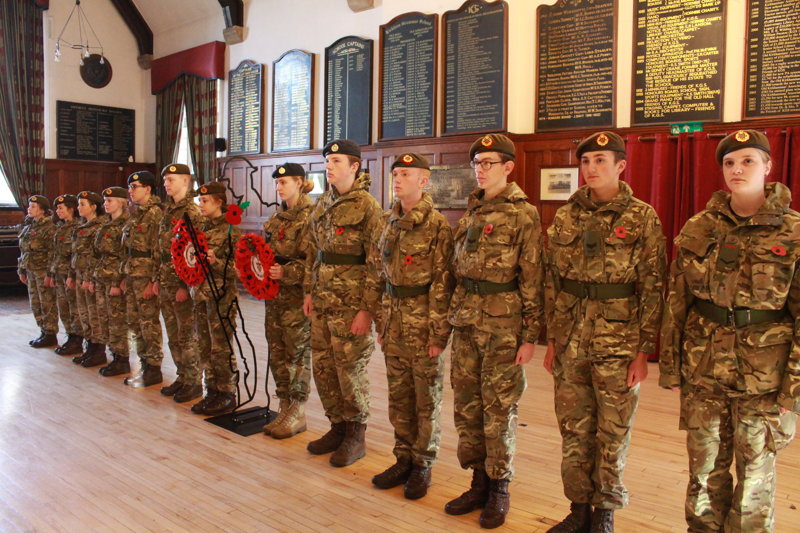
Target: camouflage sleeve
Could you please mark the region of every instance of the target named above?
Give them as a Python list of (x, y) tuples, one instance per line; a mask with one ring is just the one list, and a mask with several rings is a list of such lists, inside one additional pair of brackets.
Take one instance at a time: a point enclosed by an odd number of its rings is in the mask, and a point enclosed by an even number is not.
[(636, 266), (639, 297), (639, 318), (640, 336), (638, 352), (650, 354), (655, 353), (659, 329), (662, 317), (663, 305), (664, 281), (666, 266), (665, 240), (659, 218), (651, 207), (643, 228), (645, 237), (644, 245)]
[[(390, 211), (387, 211), (382, 214), (381, 225), (381, 229), (378, 238), (374, 239), (372, 244), (375, 249), (377, 264), (376, 266), (380, 281), (381, 293), (380, 302), (385, 292), (386, 282), (388, 281), (385, 270), (386, 266), (383, 256), (383, 250), (380, 248), (384, 235), (388, 228), (388, 222), (390, 215)], [(383, 314), (383, 305), (377, 305), (373, 314), (373, 320), (375, 324), (376, 331), (380, 332), (384, 331)]]
[(310, 254), (310, 247), (308, 231), (308, 224), (306, 221), (298, 233), (298, 237), (299, 241), (297, 247), (298, 257), (290, 259), (284, 267), (283, 281), (287, 284), (292, 285), (296, 285), (303, 284), (305, 287), (305, 274), (307, 259)]
[(163, 211), (158, 207), (149, 209), (142, 223), (146, 225), (148, 234), (147, 241), (149, 244), (148, 249), (150, 252), (152, 261), (149, 262), (148, 272), (143, 273), (143, 277), (146, 277), (153, 282), (157, 281), (157, 277), (160, 265), (159, 227), (163, 216)]
[(429, 294), (429, 331), (430, 344), (442, 349), (446, 347), (452, 328), (448, 320), (448, 314), (450, 299), (455, 283), (452, 267), (452, 257), (454, 247), (452, 229), (446, 220), (442, 218), (437, 234), (433, 262), (433, 272)]
[[(547, 326), (547, 341), (555, 340), (552, 334), (552, 328), (556, 297), (558, 296), (560, 280), (560, 274), (555, 266), (552, 248), (549, 244), (543, 253), (543, 258), (545, 262), (544, 289), (544, 306), (545, 318)], [(556, 214), (552, 223), (548, 231), (549, 238), (558, 233), (563, 224), (563, 210), (559, 209)]]
[(659, 371), (660, 369), (659, 386), (666, 388), (681, 387), (681, 354), (682, 338), (688, 313), (694, 299), (686, 284), (685, 276), (682, 267), (681, 249), (678, 249), (678, 257), (673, 261), (670, 271), (669, 291), (665, 308), (662, 319), (660, 338)]
[(785, 368), (781, 388), (777, 398), (778, 404), (783, 407), (796, 413), (800, 413), (800, 264), (796, 264), (794, 274), (787, 299), (787, 309), (794, 322), (793, 336), (790, 354)]
[(530, 206), (529, 210), (530, 222), (522, 227), (522, 245), (519, 258), (519, 290), (522, 297), (522, 341), (533, 343), (537, 342), (543, 319), (543, 289), (544, 275), (543, 252), (543, 239), (540, 219), (536, 207)]
[(365, 310), (377, 316), (383, 289), (379, 272), (380, 266), (380, 255), (377, 249), (377, 242), (380, 238), (383, 225), (383, 213), (377, 202), (373, 199), (370, 205), (363, 206), (368, 210), (365, 216), (364, 232), (367, 241), (365, 252), (367, 256), (367, 262), (362, 295), (362, 300), (359, 306), (359, 310)]
[(313, 290), (313, 268), (316, 261), (318, 250), (317, 244), (313, 232), (313, 225), (314, 215), (317, 211), (319, 207), (319, 203), (312, 208), (312, 213), (305, 228), (304, 235), (306, 242), (306, 255), (304, 267), (303, 288), (304, 295), (310, 295)]
[(56, 226), (52, 236), (50, 240), (51, 244), (50, 253), (48, 258), (47, 275), (50, 277), (55, 277), (56, 273), (58, 259), (58, 255), (57, 251), (59, 247), (57, 239), (58, 239), (58, 227)]

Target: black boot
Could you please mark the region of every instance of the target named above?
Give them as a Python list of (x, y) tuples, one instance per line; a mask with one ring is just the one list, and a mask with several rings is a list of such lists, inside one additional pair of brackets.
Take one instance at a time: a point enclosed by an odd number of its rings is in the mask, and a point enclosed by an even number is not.
[(201, 384), (197, 384), (193, 385), (183, 384), (179, 390), (173, 395), (173, 400), (178, 403), (184, 403), (201, 397), (203, 393), (203, 389)]
[(44, 333), (44, 331), (40, 337), (30, 342), (30, 345), (35, 348), (39, 348), (50, 347), (58, 345), (58, 340), (56, 334), (52, 333)]
[(614, 510), (610, 509), (595, 508), (591, 518), (591, 526), (590, 533), (613, 533), (614, 529), (614, 520), (613, 518)]
[(179, 376), (171, 385), (165, 386), (160, 389), (160, 394), (167, 396), (174, 396), (179, 390), (183, 384)]
[(102, 376), (107, 377), (115, 376), (130, 373), (130, 365), (128, 356), (122, 356), (112, 352), (112, 360), (108, 365), (101, 368), (99, 372)]
[(406, 483), (410, 475), (413, 466), (411, 462), (410, 458), (398, 458), (395, 464), (394, 464), (381, 473), (373, 476), (372, 481), (373, 485), (380, 489), (389, 489), (400, 485)]
[(91, 343), (88, 352), (91, 354), (80, 362), (81, 366), (88, 368), (107, 363), (106, 350), (106, 346), (103, 344), (95, 343)]
[(332, 423), (330, 430), (319, 439), (309, 442), (307, 449), (311, 454), (318, 455), (334, 452), (338, 449), (344, 439), (346, 423), (344, 422), (340, 422), (338, 423)]
[(208, 388), (205, 397), (199, 402), (191, 406), (191, 411), (196, 414), (206, 414), (205, 410), (207, 406), (213, 403), (219, 393), (216, 389)]
[(232, 392), (227, 392), (219, 391), (213, 402), (210, 402), (204, 409), (205, 414), (212, 416), (222, 415), (235, 409), (237, 405), (236, 402), (236, 394)]
[(590, 533), (592, 509), (590, 504), (586, 503), (576, 503), (572, 502), (570, 505), (570, 512), (559, 524), (548, 530), (548, 533)]
[(343, 467), (351, 464), (365, 456), (365, 435), (366, 425), (358, 422), (347, 422), (345, 429), (345, 436), (340, 446), (331, 456), (329, 460), (330, 464), (337, 467)]
[(492, 479), (490, 482), (490, 490), (488, 500), (480, 516), (479, 522), (482, 528), (489, 529), (496, 528), (503, 524), (508, 513), (510, 505), (510, 496), (508, 490), (509, 480), (496, 480)]
[(456, 515), (460, 515), (465, 514), (477, 509), (481, 509), (485, 506), (489, 496), (489, 484), (490, 480), (484, 469), (474, 469), (471, 488), (460, 496), (451, 501), (446, 504), (444, 509), (447, 514)]
[(83, 337), (71, 334), (68, 334), (68, 337), (65, 343), (54, 350), (56, 354), (65, 356), (78, 354), (82, 353)]
[(29, 341), (29, 345), (32, 346), (36, 343), (41, 341), (44, 336), (45, 336), (45, 332), (43, 331), (41, 331), (39, 336)]
[(161, 366), (150, 365), (147, 361), (144, 361), (140, 370), (135, 376), (126, 378), (124, 382), (125, 384), (135, 388), (144, 388), (149, 386), (158, 384), (162, 382)]
[(83, 360), (91, 356), (90, 349), (93, 343), (86, 337), (82, 353), (72, 358), (72, 363), (80, 365)]
[(405, 484), (404, 491), (404, 497), (407, 499), (414, 500), (424, 497), (427, 493), (427, 491), (431, 484), (431, 467), (415, 466), (413, 468), (409, 477)]

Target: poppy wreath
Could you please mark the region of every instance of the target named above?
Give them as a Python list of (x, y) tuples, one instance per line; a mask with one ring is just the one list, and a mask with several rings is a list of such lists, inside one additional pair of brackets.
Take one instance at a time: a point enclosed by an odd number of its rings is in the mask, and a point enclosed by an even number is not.
[(235, 253), (236, 267), (241, 281), (249, 293), (257, 299), (270, 300), (277, 296), (279, 289), (279, 283), (268, 276), (267, 272), (275, 263), (275, 256), (269, 244), (259, 235), (247, 233), (237, 243)]
[(189, 286), (196, 286), (203, 282), (205, 278), (205, 274), (196, 256), (198, 254), (207, 255), (208, 249), (206, 238), (202, 232), (196, 232), (197, 242), (201, 250), (197, 251), (194, 246), (184, 220), (180, 220), (174, 227), (175, 234), (172, 239), (171, 244), (171, 251), (172, 261), (176, 272), (180, 279)]

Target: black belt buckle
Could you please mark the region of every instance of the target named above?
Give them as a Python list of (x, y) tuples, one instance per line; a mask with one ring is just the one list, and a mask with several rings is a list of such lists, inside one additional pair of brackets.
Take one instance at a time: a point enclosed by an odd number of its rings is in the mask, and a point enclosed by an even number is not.
[(736, 310), (732, 309), (727, 309), (727, 324), (725, 325), (736, 325)]
[(595, 284), (589, 283), (584, 283), (583, 288), (584, 297), (592, 300), (596, 300), (598, 295), (598, 288)]

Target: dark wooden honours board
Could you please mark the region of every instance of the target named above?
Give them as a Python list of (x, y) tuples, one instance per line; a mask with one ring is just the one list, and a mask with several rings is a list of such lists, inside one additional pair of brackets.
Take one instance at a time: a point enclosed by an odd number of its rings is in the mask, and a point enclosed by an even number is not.
[(380, 91), (379, 140), (430, 137), (435, 135), (436, 81), (437, 75), (436, 63), (438, 42), (438, 16), (414, 12), (401, 15), (380, 27)]
[(506, 131), (507, 107), (508, 8), (504, 1), (488, 2), (481, 0), (468, 0), (458, 10), (446, 12), (443, 16), (445, 47), (445, 74), (443, 135), (497, 131)]
[(309, 150), (312, 146), (314, 67), (314, 55), (300, 50), (289, 50), (273, 63), (272, 152)]
[(720, 121), (722, 117), (722, 96), (724, 61), (725, 15), (725, 2), (721, 0), (637, 0), (634, 34), (635, 46), (632, 121), (634, 125), (694, 121)]
[(745, 119), (781, 116), (800, 116), (800, 0), (750, 0), (748, 10), (748, 29), (744, 113)]
[(537, 8), (538, 30), (537, 113), (536, 131), (551, 131), (563, 129), (607, 127), (614, 125), (616, 26), (615, 21), (617, 9), (616, 0), (560, 0), (553, 6), (542, 5)]
[(124, 162), (135, 155), (135, 110), (62, 101), (57, 101), (57, 157), (63, 159)]
[(249, 60), (243, 60), (236, 69), (229, 72), (228, 141), (228, 151), (229, 155), (244, 154), (256, 154), (262, 152), (264, 105), (263, 107), (264, 89), (264, 66)]
[(372, 106), (372, 74), (373, 40), (350, 36), (339, 39), (325, 50), (325, 143), (338, 139), (347, 138), (361, 145), (371, 144)]

